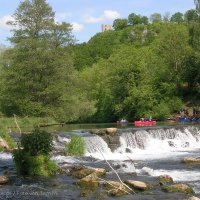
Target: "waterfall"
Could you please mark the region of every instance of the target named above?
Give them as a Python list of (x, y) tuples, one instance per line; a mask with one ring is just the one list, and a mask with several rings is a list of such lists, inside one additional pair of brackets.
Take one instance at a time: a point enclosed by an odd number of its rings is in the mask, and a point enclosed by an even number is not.
[(142, 154), (147, 155), (151, 154), (154, 155), (163, 154), (165, 155), (171, 152), (189, 151), (195, 149), (200, 148), (200, 128), (193, 126), (187, 126), (189, 127), (169, 128), (154, 128), (132, 129), (124, 129), (119, 133), (120, 143), (121, 144), (119, 148), (113, 152), (111, 150), (108, 146), (106, 142), (99, 136), (92, 136), (84, 137), (84, 139), (86, 146), (87, 155), (102, 159), (102, 152), (107, 159), (126, 159), (129, 157), (134, 156), (134, 158)]
[(84, 137), (84, 140), (86, 147), (87, 154), (96, 153), (96, 152), (99, 153), (111, 153), (111, 151), (108, 146), (106, 142), (99, 136), (95, 135), (97, 136), (90, 136)]

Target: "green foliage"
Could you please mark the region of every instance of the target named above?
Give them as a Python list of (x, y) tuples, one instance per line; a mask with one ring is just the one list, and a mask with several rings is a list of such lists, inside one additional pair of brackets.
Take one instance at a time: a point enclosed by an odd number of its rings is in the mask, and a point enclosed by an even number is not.
[(48, 156), (47, 155), (43, 155), (31, 156), (24, 148), (23, 150), (17, 149), (19, 150), (15, 150), (13, 154), (13, 158), (16, 165), (17, 172), (22, 175), (37, 176), (49, 176), (55, 174), (56, 170), (57, 172), (57, 167), (54, 161), (50, 160)]
[(171, 20), (173, 22), (178, 23), (182, 23), (184, 21), (183, 17), (183, 13), (177, 12), (176, 13), (172, 15)]
[(32, 133), (28, 134), (23, 134), (21, 138), (21, 148), (19, 148), (13, 152), (13, 157), (16, 167), (18, 173), (22, 175), (37, 176), (49, 176), (53, 174), (57, 171), (57, 167), (55, 162), (51, 160), (50, 159), (49, 155), (52, 149), (52, 135), (44, 131), (34, 130)]
[(150, 20), (152, 23), (158, 23), (162, 22), (162, 17), (160, 13), (153, 13), (152, 15), (151, 13)]
[(192, 9), (188, 10), (184, 15), (184, 17), (185, 21), (190, 22), (188, 23), (194, 22), (198, 20), (198, 15), (196, 10)]
[[(114, 122), (123, 116), (130, 120), (134, 118), (140, 118), (142, 114), (151, 115), (159, 120), (163, 120), (174, 112), (180, 109), (183, 105), (184, 94), (182, 86), (187, 85), (197, 99), (199, 95), (200, 73), (199, 67), (200, 59), (200, 42), (199, 1), (195, 1), (196, 10), (188, 10), (184, 15), (179, 12), (173, 14), (169, 21), (169, 13), (162, 17), (160, 13), (154, 13), (149, 17), (152, 23), (148, 23), (148, 17), (131, 13), (127, 19), (116, 19), (113, 23), (114, 30), (107, 31), (94, 35), (87, 43), (75, 44), (71, 32), (71, 25), (64, 22), (60, 24), (55, 23), (55, 16), (50, 6), (43, 0), (29, 1), (22, 1), (14, 14), (14, 22), (8, 22), (14, 26), (14, 34), (9, 40), (14, 44), (12, 48), (7, 49), (1, 53), (0, 60), (1, 71), (0, 76), (0, 111), (7, 116), (13, 116), (14, 113), (20, 116), (49, 117), (64, 122)], [(29, 119), (24, 118), (19, 124), (29, 124)], [(38, 152), (31, 152), (32, 155)]]
[(113, 28), (116, 30), (120, 30), (128, 26), (128, 20), (126, 19), (117, 19), (115, 20), (114, 20), (113, 24)]
[(72, 136), (71, 141), (70, 140), (69, 144), (67, 144), (65, 148), (65, 152), (67, 155), (82, 156), (84, 155), (85, 151), (85, 144), (83, 138), (80, 136)]
[(148, 23), (148, 18), (145, 16), (138, 15), (134, 13), (130, 13), (132, 14), (129, 14), (128, 19), (129, 24), (133, 26), (140, 24), (144, 24), (147, 25)]
[[(4, 139), (7, 143), (10, 148), (12, 149), (16, 147), (16, 144), (13, 139), (9, 134), (7, 129), (1, 124), (0, 127), (0, 138)], [(1, 149), (0, 151), (2, 151), (5, 149)]]
[(29, 152), (31, 156), (36, 156), (42, 154), (47, 155), (51, 152), (52, 148), (52, 139), (53, 139), (51, 134), (45, 131), (41, 131), (37, 129), (35, 129), (32, 133), (28, 134), (23, 134), (21, 137), (21, 144), (23, 148), (26, 152)]
[(55, 21), (54, 13), (49, 5), (44, 0), (30, 1), (26, 0), (21, 2), (14, 14), (14, 22), (10, 22), (9, 24), (14, 25), (14, 34), (9, 40), (14, 44), (12, 48), (8, 49), (4, 54), (2, 59), (3, 65), (1, 76), (0, 89), (1, 95), (0, 100), (2, 112), (7, 116), (11, 116), (14, 114), (21, 116), (30, 116), (43, 117), (50, 116), (60, 120), (67, 116), (65, 110), (69, 110), (69, 107), (73, 106), (73, 101), (69, 101), (67, 97), (73, 94), (72, 86), (74, 82), (73, 80), (76, 75), (73, 65), (71, 48), (68, 47), (73, 43), (73, 38), (71, 34), (71, 25), (64, 22), (58, 25)]

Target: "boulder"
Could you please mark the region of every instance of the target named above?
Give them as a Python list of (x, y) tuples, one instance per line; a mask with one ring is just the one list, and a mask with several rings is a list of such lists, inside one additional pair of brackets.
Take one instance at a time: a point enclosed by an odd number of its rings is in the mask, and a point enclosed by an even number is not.
[(130, 187), (130, 188), (138, 190), (145, 191), (149, 189), (150, 187), (146, 183), (141, 181), (128, 180), (124, 182), (124, 183)]
[(77, 167), (73, 167), (70, 171), (69, 175), (71, 175), (77, 178), (81, 179), (95, 172), (97, 177), (98, 175), (99, 177), (104, 175), (106, 174), (106, 170), (102, 168), (88, 168), (81, 166)]
[(99, 183), (98, 182), (97, 176), (95, 172), (94, 172), (89, 175), (83, 178), (79, 181), (77, 183), (78, 185), (84, 188), (91, 188), (98, 187)]
[(117, 128), (106, 128), (106, 133), (110, 135), (116, 135), (117, 131)]
[(191, 157), (185, 157), (181, 162), (185, 164), (193, 164), (197, 163), (200, 164), (200, 159), (199, 158)]
[(93, 171), (94, 169), (94, 171), (98, 177), (100, 177), (106, 175), (106, 170), (103, 168), (91, 168)]
[(0, 185), (3, 185), (8, 183), (9, 181), (9, 179), (5, 176), (0, 176)]
[(167, 175), (161, 175), (158, 177), (159, 183), (160, 185), (164, 185), (169, 183), (173, 183), (173, 178), (171, 176)]
[(188, 194), (193, 194), (194, 192), (193, 190), (189, 185), (185, 184), (174, 184), (172, 185), (163, 187), (163, 190), (170, 193), (175, 192), (183, 193)]
[(9, 149), (9, 147), (7, 143), (4, 139), (0, 137), (0, 147), (2, 147), (6, 149)]
[(120, 196), (125, 195), (130, 193), (132, 192), (121, 183), (117, 181), (108, 181), (104, 183), (105, 188), (108, 190), (108, 194), (112, 196)]

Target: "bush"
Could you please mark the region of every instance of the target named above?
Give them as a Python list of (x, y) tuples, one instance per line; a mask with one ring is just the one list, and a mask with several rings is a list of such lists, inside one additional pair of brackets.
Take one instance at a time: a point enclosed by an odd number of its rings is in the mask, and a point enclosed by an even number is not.
[(50, 160), (50, 159), (49, 155), (52, 149), (52, 139), (53, 139), (51, 134), (46, 132), (47, 131), (41, 131), (36, 129), (31, 133), (22, 135), (21, 140), (22, 149), (18, 149), (13, 152), (13, 157), (16, 167), (18, 173), (22, 175), (39, 176), (48, 176), (53, 174), (57, 171), (57, 167), (55, 161)]
[(41, 154), (49, 155), (52, 149), (52, 139), (53, 139), (51, 134), (45, 131), (41, 131), (37, 129), (36, 129), (30, 134), (23, 134), (21, 138), (21, 144), (25, 151), (29, 152), (31, 156), (35, 156)]
[(57, 167), (54, 161), (50, 160), (48, 155), (42, 155), (32, 156), (27, 152), (24, 150), (15, 150), (13, 154), (13, 158), (16, 165), (17, 172), (22, 175), (39, 176), (48, 176), (52, 175), (57, 171)]
[(83, 137), (77, 136), (72, 136), (71, 141), (70, 140), (69, 144), (66, 145), (65, 149), (65, 153), (68, 155), (83, 156), (85, 152), (85, 144), (82, 138)]

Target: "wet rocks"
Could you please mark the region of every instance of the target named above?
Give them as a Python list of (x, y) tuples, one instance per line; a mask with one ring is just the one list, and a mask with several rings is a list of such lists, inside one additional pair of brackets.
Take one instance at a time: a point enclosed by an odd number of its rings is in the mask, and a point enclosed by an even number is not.
[(129, 194), (133, 191), (129, 190), (126, 186), (125, 188), (125, 185), (120, 182), (116, 181), (106, 181), (104, 184), (105, 189), (108, 191), (108, 195), (115, 196), (122, 196), (128, 194)]
[(117, 130), (119, 129), (116, 128), (108, 128), (104, 129), (92, 129), (88, 131), (92, 134), (95, 134), (101, 136), (105, 135), (109, 135), (113, 136), (117, 134)]
[(97, 174), (94, 172), (89, 175), (83, 178), (79, 181), (76, 183), (80, 186), (86, 188), (91, 188), (98, 187), (99, 184), (97, 178)]
[(172, 185), (163, 187), (163, 189), (166, 193), (167, 192), (171, 193), (176, 192), (188, 194), (193, 194), (194, 192), (193, 190), (189, 185), (185, 184), (174, 184)]
[(81, 179), (93, 173), (94, 173), (98, 176), (102, 176), (106, 174), (106, 170), (102, 168), (88, 168), (81, 166), (76, 167), (78, 166), (74, 167), (70, 170), (69, 176), (70, 175), (71, 175), (77, 178)]
[(124, 182), (124, 183), (130, 187), (130, 188), (138, 190), (145, 191), (150, 189), (149, 185), (146, 183), (141, 181), (128, 180)]
[(158, 178), (160, 186), (161, 185), (165, 185), (171, 183), (173, 183), (173, 178), (171, 176), (167, 175), (160, 175)]
[(0, 176), (0, 185), (3, 185), (8, 183), (9, 181), (9, 179), (5, 176)]
[(199, 158), (191, 157), (185, 157), (181, 162), (185, 164), (200, 164), (200, 159)]

